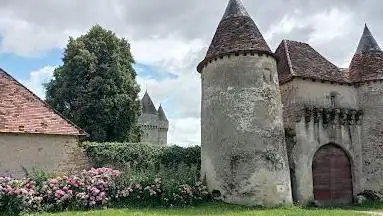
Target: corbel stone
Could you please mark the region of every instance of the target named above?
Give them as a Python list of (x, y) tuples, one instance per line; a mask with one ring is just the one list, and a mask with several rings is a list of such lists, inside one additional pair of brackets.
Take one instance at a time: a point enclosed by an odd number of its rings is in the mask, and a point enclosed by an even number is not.
[(342, 109), (340, 115), (340, 123), (343, 125), (347, 125), (348, 121), (347, 122), (348, 117), (347, 119), (349, 111), (346, 109)]
[(308, 123), (311, 121), (312, 113), (313, 110), (309, 107), (305, 107), (304, 111), (305, 109), (305, 122)]
[(320, 118), (319, 109), (316, 107), (314, 107), (313, 110), (313, 115), (314, 123), (318, 123)]
[(353, 110), (352, 112), (351, 110), (350, 118), (351, 116), (350, 121), (350, 125), (355, 125), (356, 121), (356, 114), (357, 112)]
[(334, 124), (337, 125), (338, 125), (339, 122), (340, 124), (340, 120), (341, 116), (340, 118), (341, 112), (341, 111), (338, 107), (336, 110), (335, 108)]

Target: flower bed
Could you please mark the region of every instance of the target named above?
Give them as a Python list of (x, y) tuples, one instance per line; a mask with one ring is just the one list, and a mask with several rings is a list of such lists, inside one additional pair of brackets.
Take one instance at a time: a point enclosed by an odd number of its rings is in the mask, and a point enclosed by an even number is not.
[(144, 205), (170, 206), (179, 205), (191, 205), (197, 202), (203, 201), (208, 199), (208, 194), (205, 186), (200, 183), (193, 185), (184, 184), (180, 185), (174, 185), (173, 188), (165, 187), (160, 178), (146, 180), (145, 182), (126, 183), (125, 181), (120, 181), (121, 175), (120, 171), (107, 168), (100, 168), (98, 169), (91, 169), (72, 176), (65, 176), (48, 179), (39, 183), (31, 179), (24, 179), (18, 180), (5, 177), (0, 177), (0, 211), (7, 213), (9, 215), (19, 214), (22, 212), (47, 211), (60, 211), (69, 209), (84, 210), (108, 207), (117, 206)]

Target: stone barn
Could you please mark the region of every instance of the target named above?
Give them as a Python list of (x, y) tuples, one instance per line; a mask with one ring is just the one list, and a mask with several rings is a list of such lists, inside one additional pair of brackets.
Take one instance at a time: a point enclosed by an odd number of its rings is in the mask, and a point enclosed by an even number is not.
[[(304, 203), (315, 201), (320, 204), (344, 204), (353, 202), (357, 195), (366, 190), (383, 191), (383, 52), (366, 25), (353, 58), (348, 68), (340, 68), (328, 60), (307, 43), (284, 39), (273, 53), (240, 0), (230, 0), (225, 13), (218, 27), (204, 60), (198, 65), (197, 70), (201, 73), (202, 93), (201, 123), (202, 127), (202, 161), (201, 176), (211, 192), (226, 202), (239, 204), (273, 206), (294, 201)], [(284, 131), (280, 133), (280, 123), (283, 124)], [(279, 140), (282, 135), (285, 141)], [(281, 103), (283, 108), (279, 109)]]
[(6, 176), (21, 177), (25, 174), (24, 169), (28, 170), (32, 168), (37, 168), (51, 172), (66, 173), (85, 168), (88, 168), (88, 161), (84, 152), (80, 149), (78, 145), (81, 140), (87, 136), (86, 133), (67, 120), (54, 110), (47, 104), (16, 80), (4, 70), (0, 69), (0, 176)]

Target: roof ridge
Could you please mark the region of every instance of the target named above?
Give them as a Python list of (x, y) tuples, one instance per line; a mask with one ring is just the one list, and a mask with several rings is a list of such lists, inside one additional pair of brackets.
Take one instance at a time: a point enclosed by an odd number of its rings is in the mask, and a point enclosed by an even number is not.
[(291, 75), (295, 76), (293, 75), (295, 74), (292, 66), (292, 62), (290, 56), (288, 45), (285, 39), (284, 41), (283, 39), (282, 43), (284, 44), (285, 52), (286, 57), (289, 68)]
[(4, 69), (0, 68), (0, 72), (2, 72), (11, 79), (16, 82), (17, 86), (18, 85), (29, 92), (33, 97), (42, 103), (49, 109), (54, 113), (60, 117), (64, 120), (68, 122), (68, 123), (79, 131), (79, 133), (78, 135), (82, 136), (86, 136), (90, 135), (70, 120), (64, 116), (59, 112), (51, 106), (45, 101), (41, 99), (41, 98), (31, 91), (31, 90), (21, 83), (11, 75), (7, 72)]

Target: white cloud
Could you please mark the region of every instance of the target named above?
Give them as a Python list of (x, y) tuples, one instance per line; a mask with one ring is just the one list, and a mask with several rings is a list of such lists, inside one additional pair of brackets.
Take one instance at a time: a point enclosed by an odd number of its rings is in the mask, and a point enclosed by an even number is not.
[(337, 8), (333, 8), (333, 9), (325, 11), (322, 13), (317, 14), (310, 19), (309, 20), (309, 25), (312, 25), (315, 30), (310, 36), (309, 43), (317, 44), (326, 43), (338, 37), (344, 37), (349, 34), (351, 29), (352, 23), (352, 13), (344, 10), (342, 11)]
[(178, 118), (174, 119), (170, 119), (171, 124), (169, 130), (168, 144), (171, 145), (189, 146), (200, 145), (201, 139), (201, 131), (200, 122), (200, 118)]
[[(139, 76), (138, 80), (144, 92), (146, 87), (157, 105), (161, 102), (168, 105), (165, 109), (171, 117), (169, 136), (170, 143), (174, 143), (186, 145), (199, 143), (200, 84), (199, 75), (194, 71), (198, 61), (202, 59), (205, 50), (213, 35), (227, 2), (222, 0), (210, 0), (178, 1), (174, 0), (160, 1), (140, 0), (142, 1), (126, 0), (105, 1), (101, 0), (75, 0), (57, 1), (37, 0), (33, 1), (19, 0), (4, 0), (0, 9), (0, 30), (1, 38), (0, 51), (27, 56), (34, 56), (54, 48), (60, 48), (64, 47), (69, 36), (77, 36), (84, 33), (93, 25), (97, 23), (116, 32), (120, 36), (126, 37), (132, 46), (132, 52), (136, 61), (157, 68), (159, 72), (170, 73), (178, 77), (158, 80), (149, 77)], [(249, 13), (253, 15), (258, 27), (262, 30), (271, 46), (275, 46), (281, 39), (285, 39), (302, 40), (312, 43), (320, 48), (329, 59), (334, 59), (343, 65), (345, 53), (352, 54), (356, 41), (360, 35), (358, 21), (360, 17), (354, 18), (355, 14), (352, 10), (357, 11), (356, 16), (367, 5), (374, 5), (374, 3), (361, 1), (352, 2), (348, 1), (314, 0), (301, 1), (297, 0), (286, 1), (282, 0), (274, 0), (259, 7), (259, 1), (245, 1)], [(52, 74), (48, 72), (53, 70), (52, 65), (31, 73), (25, 83), (40, 96), (44, 95), (41, 83)], [(380, 11), (369, 13), (365, 16), (377, 22), (382, 18), (372, 19), (373, 15), (381, 16)], [(373, 0), (376, 4), (380, 4), (379, 0)], [(357, 32), (349, 30), (356, 27)], [(341, 7), (348, 4), (347, 8)]]
[(167, 63), (171, 62), (184, 60), (185, 57), (191, 52), (195, 52), (201, 50), (204, 46), (203, 42), (197, 39), (188, 41), (182, 39), (173, 35), (169, 35), (168, 37), (162, 38), (155, 37), (142, 40), (132, 40), (131, 43), (132, 49), (132, 53), (134, 57), (137, 61), (141, 63), (161, 66)]
[(28, 79), (20, 82), (24, 85), (38, 96), (41, 98), (45, 98), (45, 90), (43, 84), (49, 82), (53, 77), (53, 73), (56, 67), (57, 66), (46, 66), (42, 68), (31, 72)]
[(142, 86), (140, 96), (142, 97), (146, 88), (156, 106), (160, 103), (165, 104), (164, 109), (169, 119), (170, 126), (168, 143), (186, 146), (200, 144), (200, 118), (201, 90), (200, 77), (195, 68), (197, 63), (197, 59), (202, 59), (201, 55), (204, 51), (204, 49), (190, 54), (188, 52), (184, 54), (188, 60), (173, 61), (163, 66), (167, 70), (173, 70), (177, 77), (178, 78), (173, 78), (169, 77), (164, 79), (158, 80), (151, 77), (138, 76), (137, 81)]
[(332, 8), (332, 9), (319, 12), (309, 17), (305, 18), (305, 14), (303, 14), (297, 10), (290, 14), (286, 14), (278, 23), (274, 25), (266, 32), (265, 36), (268, 40), (272, 40), (275, 35), (284, 35), (292, 33), (294, 30), (306, 28), (310, 28), (313, 30), (308, 33), (308, 43), (316, 44), (320, 44), (327, 43), (334, 39), (338, 37), (343, 37), (349, 33), (352, 26), (353, 17), (352, 13), (346, 10), (341, 11), (340, 9), (336, 8)]

